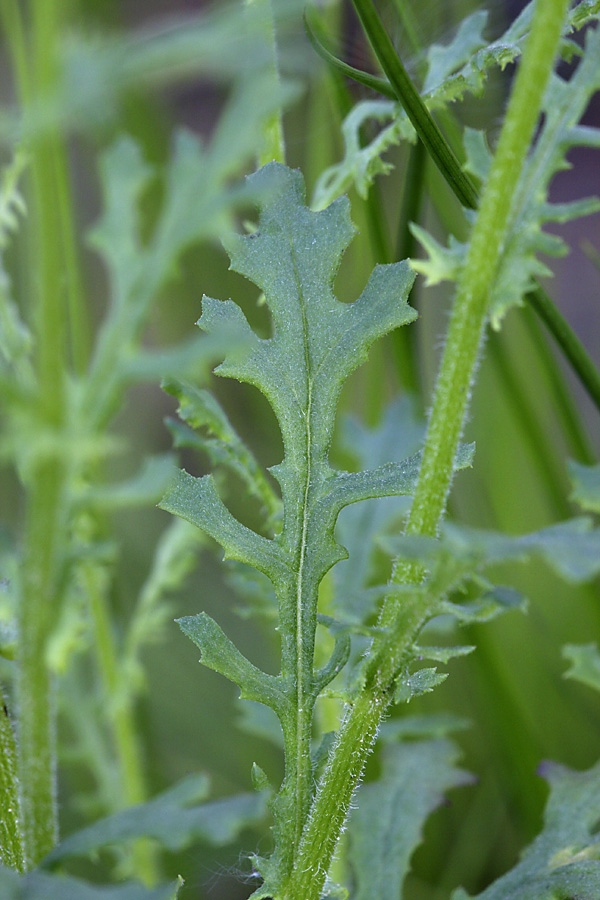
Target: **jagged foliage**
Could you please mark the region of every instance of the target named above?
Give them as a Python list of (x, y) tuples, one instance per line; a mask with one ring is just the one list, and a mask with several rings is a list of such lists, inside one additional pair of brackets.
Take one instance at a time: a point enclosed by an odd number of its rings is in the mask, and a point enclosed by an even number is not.
[(313, 714), (317, 697), (343, 667), (349, 650), (347, 633), (338, 637), (330, 660), (315, 672), (314, 652), (319, 584), (329, 569), (347, 554), (332, 535), (338, 513), (344, 506), (367, 498), (410, 493), (418, 467), (417, 461), (384, 464), (375, 469), (354, 473), (333, 471), (328, 460), (338, 396), (345, 377), (365, 359), (369, 346), (384, 333), (415, 318), (405, 299), (413, 281), (406, 263), (377, 267), (359, 300), (349, 306), (336, 301), (330, 289), (342, 255), (353, 234), (346, 199), (317, 214), (304, 206), (304, 190), (300, 174), (273, 163), (249, 179), (252, 187), (260, 185), (267, 199), (262, 201), (258, 233), (229, 239), (226, 245), (234, 268), (263, 290), (273, 318), (273, 336), (263, 341), (250, 332), (238, 305), (205, 298), (199, 326), (214, 335), (225, 322), (238, 326), (248, 345), (228, 355), (216, 372), (254, 384), (267, 396), (279, 420), (285, 452), (283, 462), (271, 470), (282, 488), (283, 527), (279, 535), (268, 540), (234, 520), (219, 498), (212, 477), (194, 478), (183, 471), (161, 505), (204, 529), (224, 547), (226, 556), (255, 567), (269, 578), (277, 593), (281, 642), (281, 674), (273, 677), (261, 672), (241, 655), (213, 620), (204, 614), (183, 619), (180, 625), (202, 650), (202, 661), (239, 685), (243, 696), (270, 706), (279, 717), (285, 741), (287, 775), (274, 803), (276, 849), (273, 858), (257, 862), (267, 882), (261, 896), (279, 895), (281, 884), (289, 872), (311, 800), (310, 745)]
[[(517, 191), (517, 199), (512, 208), (509, 235), (504, 247), (489, 306), (492, 325), (498, 328), (503, 317), (510, 308), (521, 303), (526, 292), (531, 289), (535, 278), (553, 274), (538, 257), (539, 253), (556, 256), (564, 255), (568, 249), (563, 239), (544, 230), (544, 226), (550, 223), (562, 223), (600, 211), (600, 198), (594, 197), (563, 203), (553, 203), (548, 200), (549, 185), (556, 172), (569, 167), (565, 154), (574, 146), (600, 147), (600, 130), (578, 124), (591, 98), (600, 86), (598, 59), (600, 55), (600, 32), (591, 28), (586, 34), (586, 51), (574, 74), (567, 81), (555, 72), (548, 86), (544, 102), (544, 122), (527, 163), (523, 169)], [(412, 230), (427, 251), (429, 258), (412, 263), (416, 270), (425, 275), (428, 284), (458, 279), (468, 247), (451, 237), (447, 248), (443, 247), (421, 227), (413, 225)], [(468, 170), (482, 181), (486, 180), (492, 157), (481, 132), (466, 128), (464, 139)]]
[[(423, 99), (430, 111), (440, 110), (469, 94), (480, 95), (492, 68), (503, 69), (519, 57), (530, 28), (534, 3), (530, 2), (518, 17), (498, 39), (488, 42), (484, 36), (488, 18), (487, 11), (479, 10), (466, 17), (460, 25), (453, 39), (446, 45), (431, 44), (426, 53), (426, 69), (422, 90)], [(353, 185), (364, 198), (377, 175), (389, 173), (394, 165), (383, 157), (386, 152), (403, 141), (415, 142), (416, 134), (404, 110), (392, 101), (366, 100), (356, 104), (345, 119), (342, 128), (344, 159), (322, 172), (313, 195), (313, 206), (320, 209)], [(581, 49), (567, 34), (596, 19), (600, 6), (597, 0), (584, 0), (571, 11), (563, 44), (563, 54), (567, 57), (579, 54)], [(384, 123), (393, 120), (365, 145), (360, 133), (368, 122)]]

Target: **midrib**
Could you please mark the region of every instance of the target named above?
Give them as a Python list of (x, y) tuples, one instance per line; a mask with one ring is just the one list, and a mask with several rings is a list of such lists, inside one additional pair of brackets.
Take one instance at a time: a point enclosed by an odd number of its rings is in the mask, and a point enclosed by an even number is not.
[(299, 560), (296, 588), (296, 667), (297, 689), (296, 732), (296, 781), (295, 788), (296, 810), (296, 821), (295, 838), (298, 843), (303, 826), (302, 818), (304, 804), (303, 773), (306, 751), (304, 736), (305, 695), (304, 686), (304, 639), (302, 623), (303, 576), (306, 553), (308, 522), (308, 500), (311, 478), (311, 429), (312, 383), (310, 372), (310, 358), (308, 344), (308, 330), (302, 286), (297, 267), (293, 244), (290, 240), (291, 254), (299, 301), (303, 332), (303, 344), (307, 384), (306, 429), (306, 461)]

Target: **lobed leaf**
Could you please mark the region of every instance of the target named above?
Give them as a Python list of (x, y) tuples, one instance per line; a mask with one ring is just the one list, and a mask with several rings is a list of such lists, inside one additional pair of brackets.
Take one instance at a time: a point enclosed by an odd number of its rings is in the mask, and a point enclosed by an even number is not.
[(328, 463), (338, 398), (345, 378), (366, 359), (370, 346), (385, 333), (417, 317), (406, 301), (414, 278), (406, 262), (376, 267), (359, 299), (352, 303), (339, 303), (331, 288), (343, 253), (354, 233), (346, 198), (317, 213), (306, 208), (302, 175), (273, 162), (248, 178), (248, 189), (261, 199), (258, 230), (250, 235), (231, 235), (225, 243), (233, 269), (251, 280), (263, 293), (272, 317), (272, 336), (261, 340), (252, 330), (237, 304), (204, 297), (200, 327), (213, 336), (233, 328), (243, 339), (231, 347), (215, 373), (249, 383), (260, 389), (272, 405), (281, 429), (285, 458), (270, 471), (280, 483), (283, 505), (283, 529), (269, 540), (240, 524), (225, 507), (210, 476), (198, 479), (182, 472), (161, 505), (204, 529), (224, 547), (226, 556), (252, 566), (270, 578), (277, 596), (282, 651), (281, 674), (277, 679), (260, 672), (235, 649), (213, 621), (204, 616), (184, 620), (186, 629), (202, 650), (202, 660), (241, 686), (242, 695), (274, 707), (280, 719), (285, 740), (286, 774), (282, 788), (271, 804), (275, 819), (276, 850), (270, 860), (254, 861), (271, 891), (276, 897), (293, 865), (293, 855), (315, 786), (308, 776), (312, 714), (318, 694), (344, 665), (349, 649), (348, 633), (338, 632), (332, 657), (318, 672), (313, 668), (319, 586), (327, 571), (347, 554), (333, 536), (337, 517), (342, 507), (369, 497), (406, 493), (414, 485), (418, 459), (388, 463), (362, 473), (335, 472)]
[(403, 882), (409, 870), (411, 856), (422, 839), (425, 821), (434, 809), (440, 805), (447, 790), (470, 783), (471, 779), (466, 773), (456, 767), (458, 752), (456, 746), (447, 739), (389, 744), (384, 749), (382, 756), (383, 769), (381, 778), (359, 788), (357, 799), (358, 806), (352, 813), (348, 828), (350, 844), (349, 855), (354, 875), (355, 888), (352, 894), (353, 900), (400, 900)]
[(573, 485), (573, 489), (570, 496), (571, 500), (577, 503), (585, 510), (593, 512), (600, 513), (600, 465), (588, 466), (580, 464), (574, 461), (568, 461), (568, 467), (569, 475)]
[(40, 871), (33, 871), (21, 876), (12, 870), (0, 866), (0, 900), (176, 900), (181, 881), (153, 889), (132, 883), (117, 885), (93, 885), (71, 876), (55, 875)]
[[(580, 772), (571, 771), (557, 764), (544, 763), (541, 772), (550, 785), (550, 796), (546, 806), (543, 831), (524, 852), (516, 866), (477, 896), (477, 900), (553, 900), (557, 898), (584, 898), (594, 900), (600, 896), (600, 842), (598, 838), (598, 810), (600, 806), (600, 763), (588, 771)], [(452, 893), (452, 900), (469, 900), (467, 893), (460, 889)]]
[(199, 839), (216, 847), (229, 843), (245, 828), (255, 824), (264, 818), (266, 811), (265, 796), (258, 794), (241, 794), (215, 801), (205, 802), (209, 791), (209, 780), (204, 774), (190, 776), (142, 805), (123, 810), (97, 822), (65, 838), (44, 861), (44, 867), (53, 867), (69, 858), (88, 856), (105, 847), (116, 846), (142, 838), (151, 838), (170, 851), (178, 852)]
[(570, 644), (563, 647), (563, 656), (571, 662), (571, 666), (569, 670), (565, 672), (564, 677), (571, 678), (576, 680), (588, 686), (600, 691), (600, 654), (596, 642), (584, 645), (574, 645)]
[[(550, 203), (548, 199), (549, 186), (553, 175), (568, 165), (565, 155), (573, 146), (582, 145), (600, 147), (600, 130), (578, 125), (592, 96), (600, 87), (600, 69), (597, 62), (600, 55), (600, 32), (591, 29), (587, 31), (585, 54), (568, 82), (555, 73), (551, 77), (543, 103), (544, 121), (529, 158), (522, 171), (511, 212), (509, 230), (489, 303), (491, 325), (498, 329), (506, 312), (513, 306), (521, 304), (523, 296), (533, 287), (535, 278), (552, 274), (546, 264), (539, 259), (539, 254), (561, 256), (567, 252), (567, 246), (561, 238), (543, 231), (547, 223), (560, 223), (600, 211), (600, 198), (591, 197), (569, 203)], [(452, 238), (447, 248), (441, 245), (421, 228), (413, 225), (412, 230), (428, 252), (428, 259), (413, 261), (415, 270), (425, 275), (428, 284), (457, 279), (466, 256), (467, 244), (462, 244)], [(485, 179), (492, 155), (483, 142), (467, 129), (465, 136), (468, 169)]]

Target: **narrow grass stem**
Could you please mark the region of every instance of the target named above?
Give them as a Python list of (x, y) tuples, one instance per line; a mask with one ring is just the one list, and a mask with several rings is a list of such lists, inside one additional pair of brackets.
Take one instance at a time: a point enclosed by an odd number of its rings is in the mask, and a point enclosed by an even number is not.
[[(517, 74), (497, 150), (475, 225), (465, 267), (458, 287), (436, 389), (422, 465), (407, 529), (410, 534), (435, 535), (444, 512), (486, 320), (488, 299), (507, 226), (513, 195), (538, 117), (545, 87), (551, 72), (568, 0), (537, 0), (532, 30)], [(395, 638), (393, 647), (388, 637), (375, 640), (371, 652), (372, 664), (366, 686), (347, 714), (320, 784), (303, 835), (295, 867), (286, 892), (286, 900), (319, 900), (353, 793), (371, 749), (380, 720), (390, 700), (389, 693), (406, 647), (430, 611), (427, 595), (408, 591), (400, 604), (397, 592), (390, 592), (385, 601), (380, 622)], [(416, 566), (396, 565), (392, 581), (407, 584), (419, 574)]]
[[(17, 666), (18, 734), (18, 767), (26, 867), (33, 866), (51, 850), (57, 838), (55, 705), (52, 681), (46, 662), (46, 645), (58, 603), (58, 561), (64, 535), (64, 502), (65, 464), (55, 455), (33, 460), (26, 476), (26, 495), (23, 561), (20, 580), (19, 625), (19, 644)], [(54, 169), (50, 134), (35, 135), (31, 142), (32, 208), (31, 272), (39, 272), (39, 278), (29, 280), (37, 355), (37, 371), (39, 386), (36, 426), (55, 436), (62, 428), (64, 415), (65, 315), (63, 303), (60, 239), (54, 216), (56, 204)], [(3, 19), (10, 32), (18, 88), (27, 114), (37, 98), (46, 94), (52, 85), (55, 71), (54, 48), (57, 29), (58, 3), (31, 5), (31, 45), (27, 48), (22, 18), (16, 5), (4, 2), (2, 7)]]
[(458, 159), (429, 112), (417, 89), (413, 84), (380, 20), (372, 0), (353, 0), (353, 4), (374, 52), (398, 99), (404, 108), (417, 133), (437, 166), (463, 204), (472, 210), (477, 207), (478, 197), (476, 188), (462, 168)]

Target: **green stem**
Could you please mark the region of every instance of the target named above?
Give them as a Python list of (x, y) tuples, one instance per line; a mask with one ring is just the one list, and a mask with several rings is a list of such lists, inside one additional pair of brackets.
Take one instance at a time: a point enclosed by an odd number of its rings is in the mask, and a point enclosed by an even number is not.
[[(424, 145), (419, 141), (409, 149), (409, 157), (404, 178), (402, 204), (399, 216), (398, 238), (395, 259), (405, 259), (414, 257), (416, 241), (409, 227), (410, 222), (418, 222), (424, 192), (426, 155)], [(401, 383), (405, 389), (415, 395), (419, 395), (419, 369), (415, 330), (409, 329), (397, 329), (393, 334)]]
[(23, 872), (25, 868), (25, 853), (20, 824), (20, 805), (17, 772), (17, 749), (12, 724), (2, 687), (0, 684), (0, 864)]
[[(552, 68), (568, 0), (537, 0), (533, 27), (518, 71), (496, 153), (473, 232), (466, 263), (458, 287), (435, 395), (419, 479), (407, 528), (409, 534), (435, 535), (444, 511), (486, 319), (488, 298), (506, 231), (512, 199), (540, 111), (543, 94)], [(308, 818), (294, 869), (286, 889), (285, 900), (318, 900), (355, 790), (372, 746), (382, 716), (388, 706), (394, 677), (415, 634), (430, 614), (432, 599), (416, 590), (406, 592), (400, 605), (397, 592), (390, 592), (384, 603), (380, 624), (389, 628), (389, 636), (373, 641), (367, 683), (343, 722)], [(418, 567), (397, 565), (393, 574), (394, 583), (414, 582)]]
[[(25, 532), (20, 585), (17, 692), (19, 721), (19, 769), (26, 865), (33, 866), (52, 849), (57, 837), (56, 788), (55, 707), (53, 687), (46, 663), (46, 646), (58, 604), (58, 561), (64, 540), (64, 466), (57, 454), (34, 459), (26, 476)], [(60, 237), (55, 218), (56, 202), (52, 134), (37, 134), (31, 142), (32, 212), (31, 271), (38, 275), (30, 280), (30, 293), (33, 298), (33, 322), (38, 353), (37, 370), (39, 389), (35, 426), (55, 438), (62, 430), (64, 411), (65, 312), (63, 302)], [(10, 31), (19, 89), (26, 114), (51, 90), (55, 75), (54, 49), (59, 17), (58, 3), (31, 4), (31, 44), (28, 55), (21, 18), (16, 4), (5, 2), (2, 7), (3, 19)]]
[(544, 290), (539, 285), (527, 294), (528, 300), (557, 342), (579, 377), (597, 408), (600, 409), (600, 374), (582, 343)]

